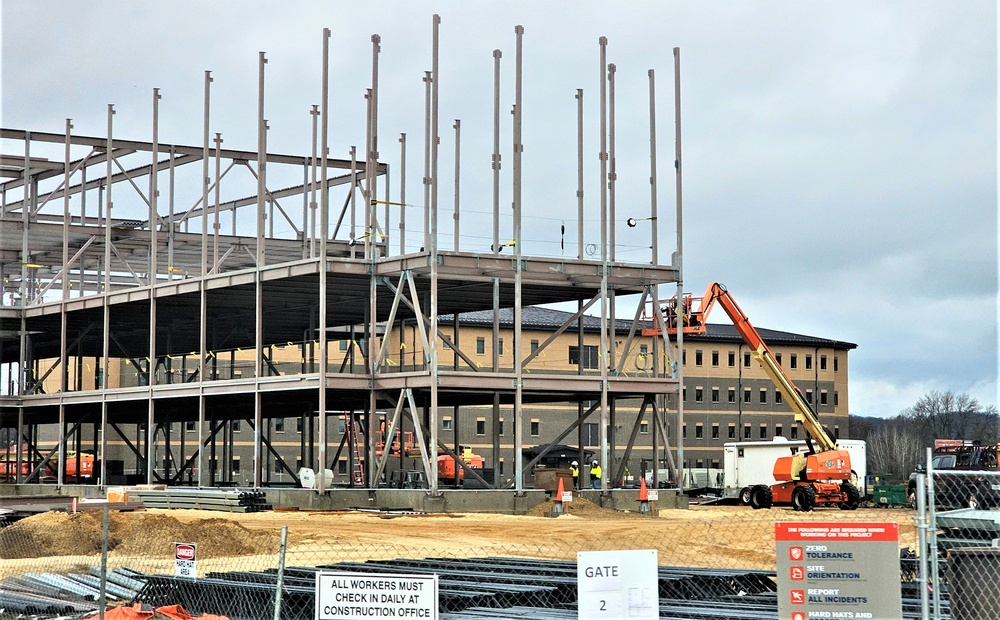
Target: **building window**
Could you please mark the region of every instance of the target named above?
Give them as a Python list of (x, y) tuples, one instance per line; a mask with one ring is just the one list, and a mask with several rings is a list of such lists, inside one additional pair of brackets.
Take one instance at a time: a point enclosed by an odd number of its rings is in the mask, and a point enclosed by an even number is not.
[(736, 355), (734, 351), (729, 351), (728, 354), (728, 366), (731, 367), (735, 367), (735, 363)]
[(599, 445), (599, 425), (596, 423), (585, 423), (583, 426), (583, 445), (588, 446), (594, 446)]
[(695, 428), (696, 436), (695, 434), (696, 439), (703, 439), (704, 437), (704, 433), (703, 424), (701, 423), (697, 423)]
[(712, 351), (711, 355), (712, 365), (714, 367), (718, 367), (719, 365), (719, 351)]
[(701, 469), (699, 468), (703, 468), (704, 464), (703, 459), (697, 459), (695, 463), (695, 467)]
[(811, 389), (807, 389), (806, 392), (806, 401), (810, 404), (814, 403), (813, 402), (813, 392)]
[(530, 422), (530, 436), (536, 437), (539, 435), (540, 421), (537, 419), (532, 419)]
[(728, 438), (731, 439), (735, 439), (736, 437), (736, 429), (735, 424), (731, 423), (728, 426)]
[(338, 462), (338, 475), (347, 475), (347, 459), (339, 459)]
[(348, 349), (348, 340), (339, 340), (339, 350), (342, 352), (346, 352)]
[(798, 426), (794, 425), (790, 427), (790, 438), (793, 439), (797, 439), (798, 437)]
[(790, 359), (790, 368), (792, 369), (796, 369), (797, 367), (797, 354), (791, 354)]
[(712, 468), (715, 469), (719, 469), (720, 467), (720, 461), (717, 459), (712, 459), (711, 464)]
[(452, 425), (452, 417), (442, 417), (442, 430), (452, 430), (453, 426)]
[(838, 406), (839, 404), (839, 392), (835, 391), (833, 396), (834, 406)]
[(702, 350), (696, 350), (695, 355), (695, 365), (699, 367), (703, 365), (703, 354)]
[(762, 439), (766, 439), (767, 437), (767, 425), (765, 424), (761, 424), (759, 430), (759, 438)]
[(503, 356), (505, 351), (504, 346), (504, 342), (503, 338), (498, 338), (497, 343), (497, 348), (498, 354), (499, 356)]
[(715, 439), (719, 439), (720, 436), (719, 431), (719, 424), (717, 423), (713, 423), (712, 426), (712, 438)]
[(296, 418), (296, 432), (301, 433), (303, 432), (303, 418), (299, 417), (300, 418)]
[(828, 393), (826, 390), (822, 390), (820, 394), (820, 405), (827, 405), (828, 403)]
[(485, 355), (485, 337), (477, 337), (476, 342), (476, 353), (479, 355)]
[(778, 365), (780, 366), (782, 362), (782, 354), (780, 353), (776, 353), (775, 355), (775, 359)]
[(751, 439), (752, 435), (752, 433), (751, 424), (745, 422), (744, 427), (744, 439)]
[(530, 342), (530, 353), (534, 353), (538, 350), (539, 346), (539, 341), (533, 338)]
[(779, 424), (776, 424), (774, 433), (776, 437), (779, 436), (783, 436), (783, 425)]
[(498, 434), (502, 436), (504, 433), (504, 420), (503, 418), (499, 418), (498, 423)]
[(747, 388), (744, 388), (744, 403), (751, 403), (751, 390), (748, 386)]
[(282, 434), (285, 430), (285, 418), (276, 418), (274, 421), (274, 431)]
[(685, 403), (686, 402), (688, 401), (687, 394), (687, 387), (684, 387), (682, 391), (682, 399)]
[(714, 387), (713, 386), (711, 396), (713, 404), (714, 403), (719, 403), (720, 401), (720, 392), (718, 387)]
[(281, 473), (283, 470), (283, 468), (280, 460), (276, 460), (275, 459), (273, 468), (274, 467), (273, 471), (276, 473)]
[(476, 434), (481, 436), (485, 435), (486, 431), (486, 422), (485, 418), (477, 418), (476, 423)]
[(805, 357), (805, 369), (807, 370), (811, 370), (812, 368), (812, 355), (810, 354), (806, 354)]
[(783, 400), (783, 395), (781, 391), (776, 389), (775, 392), (775, 399), (774, 399), (776, 404), (782, 404)]
[(824, 370), (823, 371), (827, 370), (827, 356), (825, 355), (820, 355), (820, 370)]
[[(594, 345), (584, 345), (582, 351), (583, 351), (582, 360), (582, 367), (585, 369), (598, 369), (598, 346)], [(574, 345), (569, 347), (569, 363), (575, 365), (581, 365), (581, 350), (579, 346)]]
[(233, 432), (240, 432), (240, 419), (236, 419), (231, 421), (231, 428)]
[(834, 372), (838, 372), (838, 366), (839, 366), (838, 362), (838, 358), (834, 355), (833, 362), (833, 368)]
[(240, 472), (241, 466), (241, 457), (237, 456), (232, 458), (232, 472), (235, 474)]
[(185, 423), (185, 430), (188, 432), (192, 432), (196, 430), (196, 421), (188, 421), (186, 422)]
[(743, 364), (745, 368), (749, 368), (751, 365), (751, 357), (750, 353), (744, 353), (744, 355)]
[(759, 403), (762, 404), (766, 404), (767, 402), (767, 389), (762, 387), (759, 391)]
[(834, 437), (835, 441), (840, 439), (840, 434), (839, 425), (835, 425), (834, 428)]
[(699, 403), (703, 402), (703, 389), (700, 385), (695, 388), (695, 402)]
[(682, 438), (687, 438), (687, 423), (684, 423), (682, 427)]
[(504, 460), (500, 458), (499, 463), (499, 474), (502, 476), (504, 473)]
[(639, 430), (640, 434), (648, 434), (649, 432), (649, 425), (648, 421), (644, 420), (643, 419), (640, 423), (640, 428)]
[(303, 461), (301, 457), (296, 457), (295, 461), (295, 465), (296, 471), (297, 471), (303, 467)]
[(736, 403), (736, 389), (733, 387), (729, 387), (727, 391), (727, 397), (729, 403)]

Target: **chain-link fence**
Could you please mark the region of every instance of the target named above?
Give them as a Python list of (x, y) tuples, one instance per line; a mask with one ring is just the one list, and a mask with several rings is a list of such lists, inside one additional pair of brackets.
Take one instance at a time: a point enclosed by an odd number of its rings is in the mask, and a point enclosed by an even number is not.
[[(114, 620), (138, 618), (136, 609), (167, 610), (178, 604), (192, 614), (214, 614), (236, 619), (308, 620), (315, 617), (317, 572), (322, 571), (370, 575), (437, 575), (440, 618), (574, 618), (577, 613), (577, 552), (655, 549), (658, 560), (660, 618), (778, 618), (774, 523), (783, 521), (894, 522), (899, 526), (900, 578), (904, 618), (1000, 618), (1000, 607), (995, 606), (1000, 576), (994, 525), (1000, 512), (982, 507), (993, 501), (986, 488), (1000, 495), (1000, 478), (978, 472), (948, 483), (941, 472), (920, 479), (924, 499), (933, 481), (935, 502), (919, 499), (917, 508), (878, 501), (877, 494), (856, 510), (825, 508), (803, 512), (786, 505), (757, 510), (745, 506), (710, 504), (649, 514), (611, 510), (577, 497), (557, 519), (545, 517), (555, 508), (551, 499), (521, 515), (475, 514), (426, 514), (396, 510), (325, 512), (285, 510), (233, 514), (188, 510), (50, 512), (24, 519), (0, 529), (0, 618), (93, 617), (103, 609)], [(369, 598), (381, 593), (347, 595), (337, 603), (357, 617), (383, 617)], [(967, 499), (962, 507), (940, 500), (948, 484)], [(983, 491), (972, 508), (967, 505), (972, 488)]]

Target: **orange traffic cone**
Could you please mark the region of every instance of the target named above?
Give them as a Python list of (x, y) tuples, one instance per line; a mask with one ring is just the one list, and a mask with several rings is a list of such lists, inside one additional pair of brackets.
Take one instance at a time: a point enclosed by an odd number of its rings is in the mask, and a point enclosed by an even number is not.
[(556, 514), (560, 514), (564, 513), (564, 509), (562, 500), (564, 492), (564, 485), (562, 477), (559, 477), (558, 480), (557, 492), (556, 493), (555, 500), (552, 513)]
[(651, 509), (648, 497), (648, 491), (644, 477), (640, 479), (640, 487), (638, 497), (638, 501), (640, 502), (639, 511), (641, 513), (650, 513)]

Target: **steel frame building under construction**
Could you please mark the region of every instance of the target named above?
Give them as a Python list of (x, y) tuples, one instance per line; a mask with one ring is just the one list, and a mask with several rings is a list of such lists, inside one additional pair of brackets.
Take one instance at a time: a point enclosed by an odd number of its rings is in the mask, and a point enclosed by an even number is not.
[[(526, 487), (525, 469), (538, 460), (523, 459), (525, 403), (562, 403), (580, 412), (558, 439), (600, 416), (600, 462), (615, 463), (607, 432), (617, 404), (628, 400), (652, 416), (654, 458), (673, 459), (683, 448), (669, 436), (664, 396), (680, 392), (679, 343), (657, 337), (647, 373), (623, 373), (642, 325), (641, 310), (649, 305), (662, 326), (658, 287), (681, 284), (679, 52), (674, 50), (676, 209), (678, 235), (672, 264), (660, 264), (656, 226), (651, 226), (651, 261), (638, 265), (615, 258), (614, 65), (606, 62), (606, 40), (600, 40), (601, 242), (592, 256), (583, 251), (583, 92), (579, 90), (579, 252), (575, 258), (528, 256), (521, 251), (521, 102), (522, 28), (516, 28), (512, 180), (514, 232), (510, 243), (501, 243), (499, 222), (500, 146), (500, 52), (495, 50), (493, 244), (490, 253), (461, 251), (457, 198), (453, 250), (439, 246), (438, 17), (434, 16), (432, 68), (425, 76), (426, 109), (423, 248), (407, 253), (405, 235), (421, 228), (404, 220), (406, 135), (400, 136), (400, 174), (390, 197), (388, 165), (378, 161), (378, 35), (372, 36), (372, 82), (367, 94), (367, 145), (359, 158), (328, 158), (329, 31), (323, 31), (322, 104), (313, 107), (312, 153), (289, 156), (268, 151), (264, 102), (266, 55), (259, 54), (258, 144), (255, 152), (222, 148), (221, 135), (209, 133), (211, 74), (205, 73), (204, 141), (195, 147), (158, 142), (158, 92), (154, 89), (151, 141), (125, 140), (114, 135), (114, 106), (108, 106), (106, 137), (76, 136), (68, 119), (63, 134), (3, 128), (0, 138), (23, 148), (0, 156), (0, 280), (4, 281), (0, 316), (0, 429), (9, 446), (4, 457), (13, 483), (33, 482), (48, 469), (62, 486), (74, 454), (93, 449), (101, 485), (113, 474), (108, 442), (126, 445), (125, 461), (148, 482), (212, 486), (221, 479), (211, 464), (227, 448), (227, 430), (234, 420), (245, 420), (253, 432), (253, 485), (267, 484), (264, 462), (272, 459), (296, 481), (297, 472), (273, 446), (266, 428), (270, 418), (299, 417), (302, 463), (316, 470), (321, 492), (331, 484), (324, 472), (344, 446), (329, 437), (333, 418), (342, 417), (356, 427), (358, 485), (369, 486), (384, 473), (394, 436), (411, 432), (433, 494), (438, 490), (435, 456), (455, 453), (439, 436), (438, 411), (469, 405), (494, 407), (494, 445), (501, 406), (513, 409), (514, 492)], [(548, 341), (530, 349), (521, 342), (520, 315), (526, 306), (572, 302), (579, 310), (552, 335), (575, 330), (584, 312), (601, 313), (599, 369), (551, 372), (536, 364)], [(502, 365), (495, 347), (491, 364), (477, 364), (469, 357), (457, 318), (440, 330), (437, 317), (500, 308), (514, 311), (512, 359)], [(655, 75), (649, 70), (651, 198), (648, 220), (657, 221)], [(390, 354), (404, 325), (417, 333), (413, 364), (398, 364)], [(630, 336), (617, 343), (612, 330), (616, 317), (633, 317)], [(195, 426), (197, 439), (170, 435), (177, 422)], [(280, 189), (268, 179), (302, 179)]]

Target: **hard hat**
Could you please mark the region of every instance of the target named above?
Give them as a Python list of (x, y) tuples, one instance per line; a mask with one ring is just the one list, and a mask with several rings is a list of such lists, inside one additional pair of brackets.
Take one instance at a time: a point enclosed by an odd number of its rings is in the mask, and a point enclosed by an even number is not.
[(573, 466), (578, 466), (578, 462), (576, 461), (572, 461), (571, 464)]
[(597, 466), (599, 464), (597, 460), (594, 460), (592, 464), (593, 466)]

